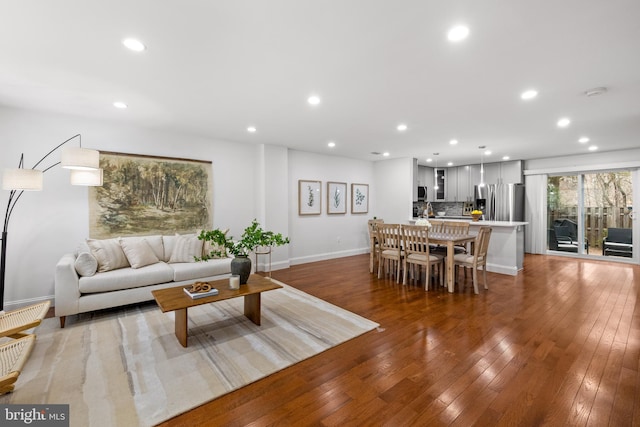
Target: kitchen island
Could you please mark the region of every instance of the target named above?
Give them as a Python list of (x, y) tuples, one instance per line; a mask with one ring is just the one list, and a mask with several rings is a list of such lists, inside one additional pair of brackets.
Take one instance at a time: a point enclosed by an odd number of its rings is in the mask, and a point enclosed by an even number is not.
[[(480, 226), (488, 226), (492, 228), (492, 232), (488, 251), (487, 262), (487, 271), (515, 276), (523, 268), (524, 252), (524, 226), (529, 223), (526, 222), (492, 221), (479, 221), (475, 222), (470, 219), (459, 219), (444, 216), (446, 217), (429, 218), (429, 220), (438, 220), (470, 222), (470, 234), (477, 234)], [(412, 218), (409, 223), (414, 224), (418, 218)]]

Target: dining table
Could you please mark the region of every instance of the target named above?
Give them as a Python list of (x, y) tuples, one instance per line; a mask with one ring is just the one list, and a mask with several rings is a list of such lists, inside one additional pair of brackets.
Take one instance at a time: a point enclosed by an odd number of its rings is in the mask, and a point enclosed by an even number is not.
[(453, 294), (454, 290), (454, 282), (455, 278), (454, 269), (455, 262), (454, 264), (455, 245), (461, 245), (475, 241), (476, 236), (471, 234), (461, 234), (435, 233), (429, 232), (429, 243), (446, 245), (447, 249), (446, 262), (446, 278), (448, 291)]

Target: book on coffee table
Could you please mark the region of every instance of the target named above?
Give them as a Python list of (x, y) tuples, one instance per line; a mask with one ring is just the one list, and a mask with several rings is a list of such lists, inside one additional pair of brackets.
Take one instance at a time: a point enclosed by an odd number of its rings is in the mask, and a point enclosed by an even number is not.
[(209, 291), (203, 292), (191, 292), (189, 287), (182, 288), (186, 294), (193, 299), (203, 298), (205, 297), (218, 295), (219, 291), (215, 288), (211, 288)]

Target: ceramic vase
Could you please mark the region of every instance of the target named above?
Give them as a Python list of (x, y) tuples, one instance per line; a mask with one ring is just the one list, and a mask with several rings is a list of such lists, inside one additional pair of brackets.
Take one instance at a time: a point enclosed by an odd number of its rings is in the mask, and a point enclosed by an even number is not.
[(247, 256), (237, 256), (231, 260), (231, 275), (240, 275), (240, 284), (246, 284), (250, 275), (251, 271), (252, 263), (251, 259)]

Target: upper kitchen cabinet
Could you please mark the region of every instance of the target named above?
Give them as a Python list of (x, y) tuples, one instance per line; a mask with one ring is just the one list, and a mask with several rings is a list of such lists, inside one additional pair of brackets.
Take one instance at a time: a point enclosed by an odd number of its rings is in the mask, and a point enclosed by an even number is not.
[(437, 189), (434, 185), (434, 190), (433, 192), (435, 201), (447, 201), (446, 195), (447, 193), (447, 169), (443, 168), (435, 168), (436, 171), (434, 177), (437, 181)]
[(456, 201), (461, 202), (472, 201), (473, 193), (472, 191), (473, 187), (471, 183), (471, 178), (470, 178), (472, 166), (460, 166), (455, 168), (457, 176)]
[(449, 167), (446, 171), (446, 176), (445, 187), (446, 185), (445, 194), (445, 200), (449, 202), (454, 202), (459, 201), (457, 194), (458, 181), (457, 168), (455, 167)]
[(433, 168), (428, 167), (424, 166), (418, 166), (418, 186), (427, 186), (427, 201), (434, 201), (434, 190), (433, 192), (434, 184), (434, 177)]
[(516, 160), (514, 161), (508, 161), (500, 163), (501, 168), (500, 171), (500, 179), (499, 183), (505, 183), (503, 184), (514, 183), (523, 183), (522, 160)]
[(500, 183), (501, 175), (501, 163), (484, 163), (484, 182), (487, 184), (496, 184)]

